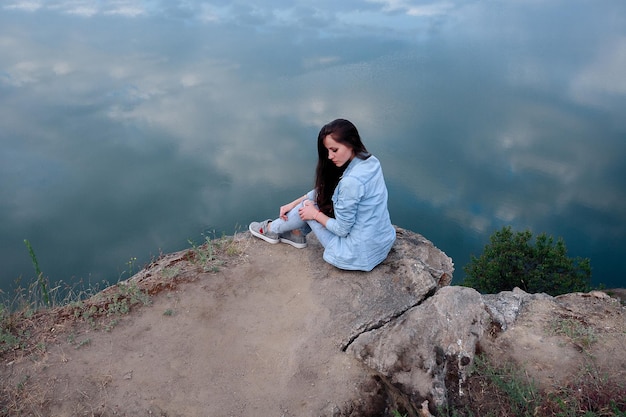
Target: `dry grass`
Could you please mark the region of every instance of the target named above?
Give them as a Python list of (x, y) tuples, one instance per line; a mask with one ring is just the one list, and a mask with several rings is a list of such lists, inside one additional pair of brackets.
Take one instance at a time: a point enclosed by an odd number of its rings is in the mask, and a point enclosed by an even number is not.
[(618, 381), (604, 377), (592, 368), (586, 369), (576, 381), (560, 387), (554, 387), (551, 391), (539, 390), (532, 380), (522, 369), (511, 364), (497, 365), (490, 362), (488, 358), (478, 355), (476, 359), (474, 371), (469, 378), (467, 389), (467, 403), (458, 405), (454, 409), (442, 411), (440, 415), (452, 417), (481, 417), (494, 416), (544, 417), (551, 416), (574, 417), (626, 417), (626, 381)]

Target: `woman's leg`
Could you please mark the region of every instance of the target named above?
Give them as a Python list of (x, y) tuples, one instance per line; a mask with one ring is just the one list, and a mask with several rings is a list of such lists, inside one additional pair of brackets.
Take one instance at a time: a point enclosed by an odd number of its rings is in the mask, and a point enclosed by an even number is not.
[(292, 230), (300, 230), (304, 236), (313, 231), (321, 244), (325, 247), (331, 242), (338, 237), (327, 229), (320, 223), (314, 220), (305, 221), (300, 218), (299, 209), (304, 203), (303, 201), (287, 213), (287, 221), (279, 218), (272, 221), (269, 226), (270, 231), (278, 234), (285, 233)]
[(332, 241), (339, 238), (339, 237), (327, 229), (320, 223), (314, 220), (309, 220), (311, 221), (307, 221), (308, 225), (318, 239), (322, 246), (326, 248)]
[(301, 230), (304, 235), (308, 234), (311, 230), (307, 223), (300, 218), (298, 211), (302, 204), (300, 203), (290, 211), (287, 214), (287, 220), (285, 220), (278, 218), (272, 221), (269, 226), (271, 232), (279, 234), (294, 230)]

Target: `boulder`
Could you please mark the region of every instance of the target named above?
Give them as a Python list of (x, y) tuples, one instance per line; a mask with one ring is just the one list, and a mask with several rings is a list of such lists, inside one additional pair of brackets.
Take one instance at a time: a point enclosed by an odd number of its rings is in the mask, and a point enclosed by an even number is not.
[(411, 403), (420, 404), (429, 399), (434, 406), (448, 405), (449, 396), (462, 396), (463, 385), (467, 376), (467, 371), (472, 363), (478, 342), (490, 322), (490, 318), (479, 293), (473, 289), (462, 287), (445, 287), (440, 289), (430, 298), (406, 312), (400, 317), (380, 328), (359, 335), (350, 345), (347, 350), (383, 376), (389, 383), (398, 388), (409, 397)]
[(487, 294), (483, 296), (483, 300), (492, 318), (493, 322), (497, 324), (503, 332), (516, 321), (524, 306), (535, 300), (541, 299), (545, 300), (553, 298), (548, 295), (543, 293), (535, 294), (529, 294), (516, 287), (511, 291), (503, 291), (497, 294)]
[(362, 333), (374, 329), (379, 328), (436, 293), (438, 289), (450, 284), (454, 269), (452, 259), (421, 235), (396, 226), (397, 239), (386, 260), (369, 272), (340, 270), (322, 260), (323, 248), (312, 233), (308, 237), (309, 250), (307, 252), (311, 265), (316, 265), (312, 270), (313, 293), (316, 293), (333, 318), (333, 327), (329, 331), (339, 347), (343, 350)]
[(391, 402), (402, 405), (409, 416), (428, 415), (440, 408), (462, 406), (473, 400), (468, 379), (475, 356), (479, 351), (494, 365), (512, 365), (524, 370), (526, 377), (540, 389), (549, 390), (556, 386), (573, 385), (584, 372), (591, 372), (609, 381), (623, 381), (626, 376), (626, 358), (621, 353), (626, 342), (626, 311), (619, 301), (599, 291), (568, 294), (555, 297), (544, 294), (529, 294), (518, 288), (496, 294), (480, 294), (471, 288), (449, 286), (438, 289), (433, 295), (382, 326), (362, 333), (349, 344), (346, 351), (374, 370), (386, 391), (388, 397), (396, 397)]

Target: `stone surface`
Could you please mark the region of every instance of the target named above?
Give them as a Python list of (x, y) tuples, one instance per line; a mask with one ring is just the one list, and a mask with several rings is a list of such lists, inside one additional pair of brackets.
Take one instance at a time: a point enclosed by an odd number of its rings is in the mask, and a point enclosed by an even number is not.
[(421, 235), (396, 227), (397, 239), (387, 259), (373, 270), (369, 272), (340, 270), (322, 261), (323, 248), (314, 236), (308, 235), (309, 248), (307, 252), (310, 262), (315, 268), (311, 271), (313, 275), (312, 290), (319, 296), (322, 303), (328, 310), (334, 321), (331, 337), (335, 339), (339, 347), (343, 350), (361, 333), (381, 326), (418, 304), (451, 282), (454, 269), (452, 259)]
[(513, 291), (504, 291), (497, 294), (487, 294), (483, 296), (483, 300), (494, 322), (504, 331), (516, 321), (524, 306), (537, 299), (551, 299), (551, 297), (545, 294), (529, 294), (516, 287)]
[(473, 360), (477, 342), (482, 336), (490, 321), (479, 293), (472, 289), (463, 287), (444, 287), (421, 304), (412, 308), (400, 317), (379, 329), (364, 333), (354, 340), (347, 350), (386, 378), (392, 384), (398, 387), (410, 397), (412, 403), (420, 404), (426, 399), (436, 406), (447, 404), (450, 396), (462, 395), (462, 387), (467, 375), (467, 371)]

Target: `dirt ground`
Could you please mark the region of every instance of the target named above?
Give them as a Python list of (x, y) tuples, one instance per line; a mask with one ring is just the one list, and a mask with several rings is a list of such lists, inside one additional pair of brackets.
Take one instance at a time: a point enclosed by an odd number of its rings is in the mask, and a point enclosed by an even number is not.
[[(196, 260), (176, 254), (164, 258), (136, 280), (151, 296), (150, 304), (131, 310), (130, 314), (110, 314), (93, 321), (60, 313), (53, 319), (40, 318), (37, 326), (39, 333), (36, 345), (22, 354), (5, 355), (1, 364), (5, 399), (1, 403), (15, 416), (237, 416), (272, 417), (332, 415), (350, 399), (357, 398), (369, 380), (368, 371), (355, 359), (341, 351), (335, 339), (326, 336), (332, 332), (333, 321), (317, 294), (312, 291), (312, 261), (305, 252), (284, 244), (270, 245), (242, 234), (235, 251), (220, 263), (218, 272), (201, 272)], [(519, 346), (519, 355), (526, 353), (528, 362), (539, 363), (534, 353), (539, 342), (542, 357), (559, 357), (559, 344), (532, 341), (526, 333), (526, 343)], [(622, 338), (615, 341), (610, 355), (623, 355), (623, 316), (610, 326), (621, 326)], [(602, 310), (593, 315), (600, 318)]]
[(617, 382), (626, 381), (626, 311), (620, 300), (624, 300), (624, 290), (611, 291), (615, 298), (611, 298), (605, 292), (595, 291), (588, 293), (566, 294), (552, 298), (535, 300), (526, 306), (511, 328), (500, 334), (495, 339), (486, 338), (481, 342), (482, 348), (495, 363), (514, 363), (521, 368), (546, 391), (570, 384), (575, 385), (591, 377)]
[[(323, 334), (331, 322), (327, 313), (313, 297), (310, 290), (311, 278), (303, 264), (309, 260), (290, 245), (270, 245), (254, 239), (246, 244), (245, 252), (233, 258), (217, 272), (196, 273), (192, 279), (152, 296), (151, 303), (123, 316), (109, 330), (84, 323), (57, 324), (50, 332), (56, 333), (47, 346), (27, 356), (2, 364), (2, 375), (18, 385), (22, 382), (27, 392), (21, 392), (19, 415), (76, 416), (315, 416), (335, 410), (347, 399), (357, 394), (364, 374), (359, 362), (344, 353)], [(184, 265), (179, 273), (186, 274)]]

